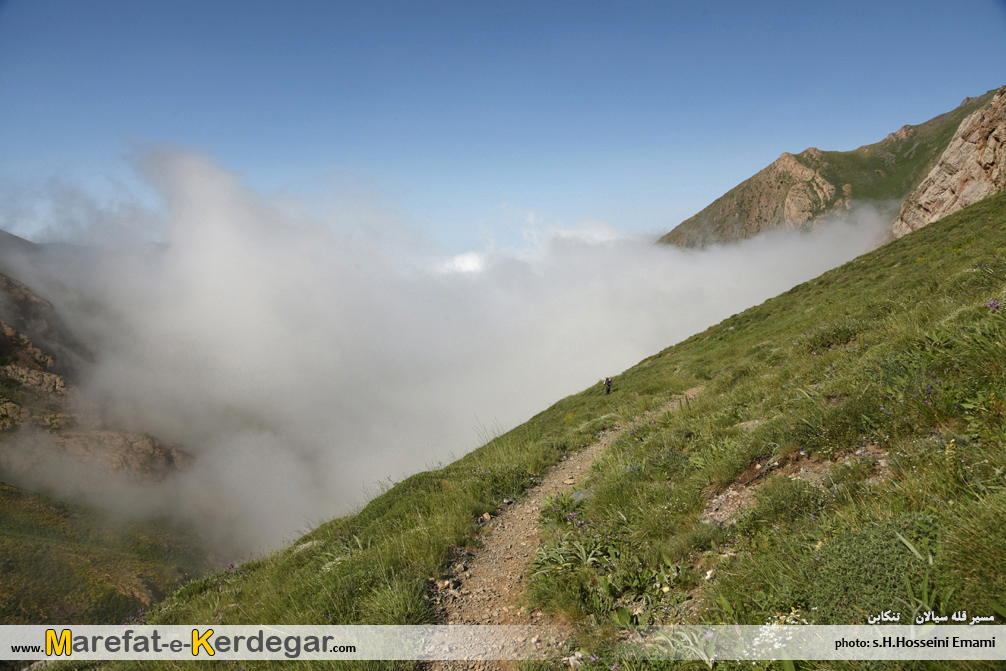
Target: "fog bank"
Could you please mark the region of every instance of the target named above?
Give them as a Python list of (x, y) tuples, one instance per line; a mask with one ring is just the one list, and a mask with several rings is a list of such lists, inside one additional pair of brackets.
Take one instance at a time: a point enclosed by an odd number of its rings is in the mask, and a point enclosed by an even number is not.
[[(770, 233), (742, 243), (696, 251), (653, 245), (653, 237), (626, 233), (602, 222), (531, 230), (522, 249), (488, 248), (456, 256), (443, 254), (415, 233), (371, 213), (310, 214), (294, 202), (258, 195), (202, 155), (162, 151), (144, 161), (144, 170), (167, 204), (163, 245), (107, 249), (43, 271), (24, 269), (24, 280), (50, 299), (98, 358), (84, 389), (113, 422), (183, 445), (196, 456), (196, 466), (183, 476), (143, 490), (102, 485), (102, 504), (111, 490), (126, 509), (144, 497), (143, 511), (162, 507), (226, 539), (235, 552), (259, 551), (277, 545), (315, 523), (349, 511), (381, 480), (397, 479), (475, 448), (481, 426), (514, 426), (563, 397), (617, 373), (650, 354), (865, 252), (891, 219), (866, 207), (812, 233)], [(130, 210), (118, 208), (113, 230), (129, 230)], [(138, 206), (135, 225), (149, 232), (152, 217)], [(81, 223), (67, 220), (67, 230), (79, 235)]]

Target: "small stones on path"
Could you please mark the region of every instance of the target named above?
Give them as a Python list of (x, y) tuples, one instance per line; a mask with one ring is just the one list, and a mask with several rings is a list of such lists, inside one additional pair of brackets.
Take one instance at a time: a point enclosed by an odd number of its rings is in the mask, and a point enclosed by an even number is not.
[[(546, 625), (547, 620), (541, 611), (530, 612), (522, 600), (522, 586), (525, 582), (539, 537), (538, 529), (539, 511), (544, 500), (576, 484), (576, 478), (589, 471), (593, 462), (629, 425), (624, 424), (613, 431), (603, 431), (596, 442), (578, 452), (569, 454), (545, 474), (540, 485), (528, 490), (526, 500), (519, 503), (508, 499), (495, 516), (487, 512), (478, 519), (492, 532), (479, 537), (483, 544), (482, 549), (450, 548), (449, 555), (455, 562), (451, 578), (433, 583), (429, 598), (438, 612), (440, 621), (445, 624), (496, 625)], [(492, 669), (505, 668), (499, 662), (453, 661), (442, 660), (424, 664), (425, 668), (440, 671), (459, 669)], [(553, 631), (548, 635), (557, 651), (563, 648), (573, 628), (567, 623), (552, 623)], [(685, 397), (695, 396), (702, 388), (694, 388), (658, 409), (636, 419), (642, 421), (677, 407)], [(538, 644), (543, 642), (535, 635), (530, 642)], [(586, 488), (581, 490), (586, 496), (593, 492)]]

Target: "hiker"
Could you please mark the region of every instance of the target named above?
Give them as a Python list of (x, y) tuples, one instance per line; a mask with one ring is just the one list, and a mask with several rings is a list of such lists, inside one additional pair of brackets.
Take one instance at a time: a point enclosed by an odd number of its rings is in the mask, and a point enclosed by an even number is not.
[(604, 381), (605, 393), (607, 394), (605, 395), (610, 394), (612, 384), (612, 380), (610, 377), (606, 377)]

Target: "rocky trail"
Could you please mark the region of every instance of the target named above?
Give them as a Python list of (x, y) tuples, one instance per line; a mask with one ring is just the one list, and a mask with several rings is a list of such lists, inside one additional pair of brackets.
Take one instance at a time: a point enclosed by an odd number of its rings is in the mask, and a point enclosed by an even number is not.
[[(475, 625), (535, 625), (543, 627), (549, 632), (539, 641), (532, 639), (534, 645), (562, 651), (573, 628), (569, 623), (550, 617), (526, 604), (524, 595), (535, 551), (539, 544), (540, 510), (545, 500), (561, 492), (587, 489), (592, 464), (617, 438), (636, 424), (647, 422), (668, 411), (675, 409), (701, 391), (700, 386), (689, 390), (657, 409), (647, 412), (613, 430), (601, 432), (596, 442), (578, 452), (570, 454), (544, 474), (541, 484), (528, 490), (525, 501), (507, 503), (494, 517), (487, 513), (480, 549), (453, 548), (451, 577), (436, 584), (430, 596), (442, 624)], [(437, 661), (426, 667), (436, 671), (462, 669), (496, 669), (511, 668), (506, 662), (488, 661)]]

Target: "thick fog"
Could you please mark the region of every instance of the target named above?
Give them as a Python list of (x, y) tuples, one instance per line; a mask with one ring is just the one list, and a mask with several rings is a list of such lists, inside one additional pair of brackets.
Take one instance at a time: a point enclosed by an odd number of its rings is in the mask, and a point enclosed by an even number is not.
[[(653, 245), (654, 237), (623, 232), (601, 221), (564, 228), (533, 227), (521, 249), (488, 248), (453, 257), (378, 212), (357, 208), (322, 215), (290, 198), (263, 197), (201, 155), (163, 151), (147, 158), (143, 168), (167, 205), (161, 244), (136, 246), (156, 218), (139, 205), (106, 214), (88, 208), (88, 222), (74, 220), (71, 206), (48, 232), (79, 236), (88, 229), (114, 233), (105, 252), (79, 254), (79, 262), (25, 271), (24, 280), (55, 303), (70, 327), (94, 350), (97, 361), (84, 386), (111, 422), (184, 445), (196, 462), (184, 475), (155, 486), (117, 488), (103, 480), (99, 502), (134, 510), (168, 510), (228, 543), (235, 553), (259, 551), (288, 540), (311, 525), (354, 509), (381, 483), (443, 463), (476, 447), (485, 427), (513, 427), (563, 397), (620, 372), (646, 356), (867, 251), (891, 219), (866, 208), (855, 209), (847, 219), (809, 233), (766, 234), (744, 243), (696, 251)], [(59, 489), (59, 482), (37, 483), (31, 484)], [(66, 495), (88, 499), (79, 489)]]

